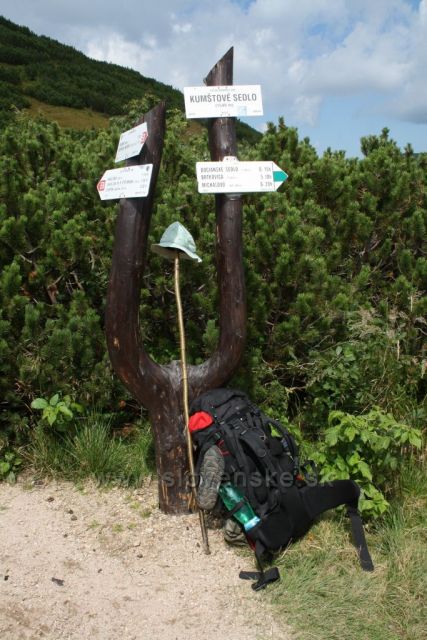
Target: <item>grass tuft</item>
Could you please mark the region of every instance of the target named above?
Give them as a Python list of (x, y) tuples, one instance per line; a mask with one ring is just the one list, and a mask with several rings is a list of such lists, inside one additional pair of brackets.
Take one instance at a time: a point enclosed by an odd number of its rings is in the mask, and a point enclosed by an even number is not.
[(30, 463), (36, 470), (53, 477), (71, 477), (71, 460), (64, 438), (50, 431), (39, 425), (35, 429), (32, 435), (31, 442), (26, 453), (26, 457)]
[(154, 454), (151, 434), (148, 425), (140, 426), (131, 438), (123, 439), (112, 435), (111, 418), (93, 410), (74, 425), (71, 432), (65, 437), (39, 426), (35, 429), (29, 453), (30, 461), (36, 469), (48, 475), (72, 479), (76, 481), (87, 478), (93, 478), (100, 484), (121, 484), (125, 486), (139, 486), (145, 477), (154, 470)]
[(119, 477), (125, 465), (125, 453), (121, 442), (117, 443), (111, 436), (111, 419), (93, 411), (84, 418), (75, 436), (67, 441), (67, 446), (70, 454), (74, 459), (76, 471), (83, 476), (91, 476), (101, 482), (110, 477)]

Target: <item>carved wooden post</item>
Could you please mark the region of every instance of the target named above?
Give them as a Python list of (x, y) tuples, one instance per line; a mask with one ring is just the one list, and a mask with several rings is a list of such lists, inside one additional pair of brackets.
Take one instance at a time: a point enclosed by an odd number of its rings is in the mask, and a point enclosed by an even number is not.
[[(246, 301), (242, 249), (242, 198), (218, 193), (215, 197), (216, 215), (216, 254), (218, 283), (220, 296), (219, 311), (219, 341), (216, 351), (208, 361), (191, 371), (190, 384), (190, 394), (198, 395), (204, 391), (224, 385), (237, 369), (244, 351), (246, 339)], [(209, 120), (209, 144), (212, 161), (222, 161), (225, 156), (237, 156), (237, 148), (235, 118), (217, 118)], [(204, 81), (208, 85), (233, 85), (233, 47), (221, 59), (211, 70)]]
[[(159, 487), (159, 507), (166, 513), (188, 513), (189, 492), (186, 481), (188, 462), (185, 441), (182, 401), (182, 377), (180, 364), (176, 361), (166, 365), (157, 365), (147, 354), (142, 343), (139, 327), (138, 312), (148, 233), (152, 210), (154, 189), (159, 169), (164, 137), (165, 108), (163, 102), (144, 116), (140, 122), (147, 121), (148, 137), (139, 158), (127, 163), (154, 163), (150, 191), (147, 199), (122, 199), (117, 223), (106, 309), (106, 335), (110, 357), (116, 373), (137, 400), (148, 409), (154, 437)], [(244, 348), (246, 336), (246, 309), (242, 251), (242, 198), (216, 195), (217, 235), (216, 252), (220, 298), (219, 321), (220, 334), (217, 349), (204, 364), (188, 367), (189, 399), (209, 389), (224, 385), (238, 367)], [(209, 142), (212, 160), (219, 160), (228, 155), (237, 155), (234, 118), (220, 118), (212, 120), (209, 130)], [(205, 82), (210, 85), (233, 84), (233, 52), (231, 48), (211, 71)]]

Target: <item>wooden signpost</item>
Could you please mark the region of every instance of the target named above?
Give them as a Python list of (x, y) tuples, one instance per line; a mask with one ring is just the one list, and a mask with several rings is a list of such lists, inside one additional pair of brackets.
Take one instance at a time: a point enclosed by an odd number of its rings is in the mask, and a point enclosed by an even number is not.
[[(139, 403), (148, 409), (154, 438), (159, 490), (159, 504), (162, 511), (173, 514), (188, 513), (191, 492), (188, 481), (188, 460), (185, 437), (182, 394), (183, 382), (181, 364), (175, 361), (165, 365), (159, 365), (149, 356), (144, 346), (139, 328), (139, 311), (140, 293), (146, 258), (147, 242), (153, 203), (153, 197), (162, 153), (165, 123), (165, 105), (161, 103), (145, 115), (137, 125), (146, 124), (146, 140), (137, 155), (126, 160), (126, 167), (142, 167), (142, 172), (152, 172), (146, 196), (133, 196), (131, 192), (116, 190), (116, 197), (121, 197), (115, 237), (106, 309), (106, 334), (109, 353), (115, 372)], [(216, 256), (219, 298), (219, 337), (217, 346), (210, 358), (201, 364), (187, 366), (189, 400), (208, 390), (225, 385), (239, 366), (246, 342), (246, 302), (242, 250), (242, 197), (222, 192), (215, 189), (216, 230)], [(226, 157), (237, 159), (239, 175), (243, 175), (245, 163), (238, 163), (235, 118), (217, 115), (208, 121), (209, 146), (212, 163), (222, 163)], [(257, 92), (238, 88), (237, 93), (233, 89), (233, 49), (231, 48), (209, 73), (205, 80), (206, 88), (214, 88), (208, 95), (249, 95)], [(265, 180), (274, 183), (283, 181), (285, 174), (272, 163), (262, 163)], [(241, 192), (242, 181), (237, 186)], [(236, 103), (244, 100), (231, 100)]]

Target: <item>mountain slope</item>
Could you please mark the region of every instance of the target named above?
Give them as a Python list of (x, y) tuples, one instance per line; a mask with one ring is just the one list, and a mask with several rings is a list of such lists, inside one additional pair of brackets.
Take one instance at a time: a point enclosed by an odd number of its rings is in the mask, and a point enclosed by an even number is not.
[[(126, 105), (130, 100), (151, 94), (159, 100), (166, 101), (168, 110), (175, 108), (184, 111), (183, 93), (170, 86), (144, 76), (134, 70), (116, 65), (91, 59), (75, 49), (45, 36), (37, 36), (26, 27), (18, 26), (0, 15), (0, 115), (8, 112), (14, 107), (19, 109), (33, 106), (34, 100), (51, 105), (80, 109), (89, 109), (110, 116), (124, 113)], [(238, 136), (254, 143), (261, 135), (245, 123), (238, 122)]]
[[(0, 16), (0, 79), (10, 93), (21, 95), (21, 104), (29, 96), (50, 104), (81, 108), (87, 107), (111, 115), (123, 113), (123, 106), (133, 98), (141, 97), (147, 93), (152, 93), (161, 100), (166, 100), (170, 108), (183, 108), (182, 94), (172, 87), (143, 76), (137, 72), (120, 66), (90, 59), (72, 47), (64, 45), (48, 37), (35, 35), (28, 28), (17, 25)], [(7, 100), (2, 86), (2, 107)]]

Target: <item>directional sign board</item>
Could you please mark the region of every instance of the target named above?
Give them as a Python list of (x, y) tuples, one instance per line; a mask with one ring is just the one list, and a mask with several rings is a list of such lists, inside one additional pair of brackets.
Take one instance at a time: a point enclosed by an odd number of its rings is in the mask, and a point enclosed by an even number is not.
[(136, 165), (106, 171), (98, 183), (97, 188), (101, 200), (144, 197), (148, 196), (153, 165), (151, 164)]
[(116, 163), (131, 157), (138, 156), (148, 136), (147, 123), (141, 123), (141, 124), (121, 134), (115, 159)]
[(259, 116), (263, 114), (261, 91), (260, 85), (235, 85), (227, 86), (223, 86), (195, 87), (184, 87), (184, 93), (186, 114), (186, 118), (240, 117), (247, 116)]
[(289, 176), (272, 161), (224, 161), (222, 162), (196, 162), (196, 168), (199, 193), (227, 193), (270, 192), (275, 191)]

